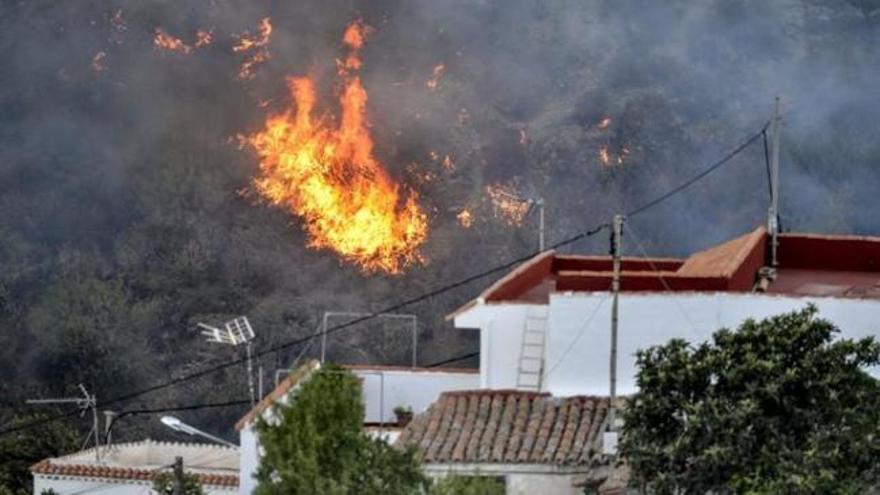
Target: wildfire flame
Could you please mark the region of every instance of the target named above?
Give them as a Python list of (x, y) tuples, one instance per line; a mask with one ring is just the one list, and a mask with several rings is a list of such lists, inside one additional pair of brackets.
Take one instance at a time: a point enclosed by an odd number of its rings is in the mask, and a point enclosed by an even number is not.
[(597, 128), (600, 130), (606, 130), (610, 127), (612, 120), (610, 117), (605, 117), (597, 124)]
[(335, 127), (327, 114), (315, 117), (316, 95), (314, 81), (305, 77), (288, 78), (288, 85), (296, 108), (268, 117), (264, 130), (243, 139), (258, 153), (260, 174), (254, 181), (256, 190), (271, 203), (282, 207), (303, 219), (311, 248), (331, 248), (344, 259), (357, 264), (367, 273), (377, 272), (398, 273), (404, 268), (423, 260), (417, 249), (427, 238), (427, 218), (417, 203), (417, 193), (410, 191), (404, 196), (373, 154), (373, 144), (366, 113), (367, 94), (356, 71), (360, 64), (359, 50), (363, 43), (367, 28), (360, 22), (354, 22), (346, 29), (343, 41), (348, 50), (346, 70), (341, 76), (343, 82), (339, 100), (342, 115)]
[(208, 30), (203, 30), (201, 29), (197, 31), (197, 37), (195, 47), (199, 48), (211, 44), (213, 41), (213, 35), (212, 31)]
[(155, 30), (154, 42), (154, 46), (158, 49), (186, 54), (189, 54), (192, 50), (192, 48), (180, 39), (173, 37), (161, 28), (157, 27)]
[(270, 17), (266, 17), (261, 20), (258, 30), (258, 35), (253, 37), (247, 32), (238, 36), (239, 41), (233, 47), (233, 52), (250, 52), (250, 55), (243, 61), (238, 74), (239, 79), (250, 79), (254, 77), (255, 67), (269, 60), (269, 53), (268, 46), (271, 36), (273, 30)]
[(610, 164), (610, 157), (609, 152), (607, 146), (602, 146), (599, 151), (599, 160), (602, 165), (607, 166)]
[(510, 185), (494, 184), (486, 187), (486, 191), (492, 203), (495, 217), (504, 220), (509, 226), (520, 226), (528, 213), (531, 205), (528, 201), (521, 199), (514, 186)]
[(435, 90), (438, 86), (441, 78), (445, 70), (445, 64), (437, 64), (433, 69), (432, 76), (426, 83), (427, 87), (431, 90)]
[(92, 69), (96, 72), (103, 72), (106, 55), (105, 51), (100, 51), (92, 58), (91, 65)]
[(473, 218), (471, 214), (468, 210), (465, 209), (456, 215), (457, 220), (460, 225), (465, 228), (470, 228), (473, 224)]
[(611, 166), (613, 162), (619, 165), (623, 165), (630, 152), (629, 148), (625, 145), (621, 145), (612, 161), (612, 156), (608, 146), (602, 146), (599, 151), (598, 156), (601, 165), (606, 167)]

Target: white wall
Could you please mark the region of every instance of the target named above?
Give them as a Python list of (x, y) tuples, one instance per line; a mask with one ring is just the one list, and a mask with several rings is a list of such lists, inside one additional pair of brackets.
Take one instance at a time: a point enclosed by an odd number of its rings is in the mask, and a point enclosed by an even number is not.
[[(637, 349), (666, 342), (672, 338), (682, 338), (692, 342), (706, 341), (720, 327), (734, 328), (749, 317), (758, 319), (802, 308), (810, 301), (817, 305), (820, 317), (834, 322), (841, 330), (841, 337), (856, 338), (877, 334), (880, 329), (880, 301), (831, 298), (805, 298), (755, 294), (735, 294), (731, 293), (625, 294), (620, 296), (618, 354), (618, 394), (635, 393), (635, 353)], [(546, 387), (555, 395), (565, 396), (583, 394), (607, 395), (609, 376), (610, 322), (611, 300), (608, 293), (552, 294), (550, 301), (550, 330), (548, 334)], [(500, 338), (508, 330), (498, 326), (494, 331)], [(510, 328), (510, 335), (516, 335), (517, 329)]]
[(482, 463), (478, 464), (454, 463), (456, 464), (425, 464), (425, 472), (433, 478), (438, 479), (452, 474), (467, 475), (496, 476), (504, 476), (506, 483), (506, 495), (578, 495), (583, 493), (583, 488), (574, 487), (575, 480), (583, 477), (586, 469), (559, 468), (553, 465), (509, 464)]
[(445, 391), (478, 389), (480, 384), (480, 374), (474, 373), (404, 370), (357, 370), (352, 371), (362, 379), (365, 408), (365, 421), (369, 423), (392, 422), (396, 419), (392, 409), (398, 406), (409, 406), (416, 415), (423, 411), (438, 398), (441, 392)]
[(253, 477), (256, 472), (259, 463), (258, 448), (259, 448), (257, 436), (253, 424), (248, 424), (239, 432), (240, 438), (239, 446), (240, 450), (239, 477), (239, 494), (250, 494), (256, 486), (256, 482)]
[(499, 389), (516, 389), (520, 353), (527, 314), (530, 308), (541, 307), (534, 304), (478, 304), (455, 317), (456, 328), (480, 328), (480, 388)]

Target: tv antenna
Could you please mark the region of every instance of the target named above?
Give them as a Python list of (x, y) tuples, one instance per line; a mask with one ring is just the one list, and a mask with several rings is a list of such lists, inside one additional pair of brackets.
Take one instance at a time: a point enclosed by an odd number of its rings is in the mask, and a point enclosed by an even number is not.
[(91, 409), (93, 418), (93, 425), (89, 434), (84, 443), (88, 443), (89, 439), (94, 435), (95, 452), (96, 462), (100, 462), (101, 438), (99, 427), (96, 396), (93, 394), (89, 394), (83, 384), (79, 384), (78, 386), (83, 395), (80, 397), (45, 399), (34, 399), (26, 400), (26, 404), (55, 404), (74, 403), (81, 411), (80, 416), (85, 415), (86, 411)]
[(252, 345), (256, 335), (246, 316), (240, 316), (228, 321), (224, 323), (223, 328), (216, 327), (200, 322), (196, 325), (202, 329), (202, 335), (207, 336), (207, 342), (228, 345), (235, 347), (244, 344), (246, 348), (247, 360), (248, 387), (252, 404), (256, 403), (255, 389), (254, 384), (252, 355), (253, 353)]

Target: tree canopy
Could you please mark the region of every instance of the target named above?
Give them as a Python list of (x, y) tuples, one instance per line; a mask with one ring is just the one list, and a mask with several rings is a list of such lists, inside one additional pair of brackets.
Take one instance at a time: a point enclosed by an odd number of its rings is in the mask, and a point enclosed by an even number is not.
[(274, 417), (269, 420), (258, 419), (257, 428), (263, 453), (256, 476), (258, 485), (255, 493), (259, 495), (304, 494), (397, 494), (418, 493), (427, 483), (412, 450), (400, 451), (389, 446), (386, 442), (366, 436), (362, 430), (364, 414), (361, 388), (357, 377), (341, 367), (329, 365), (315, 372), (302, 384), (289, 404), (274, 406)]
[(652, 493), (862, 493), (880, 480), (880, 383), (865, 370), (880, 363), (880, 345), (872, 337), (859, 340), (834, 340), (839, 330), (830, 322), (817, 318), (817, 310), (811, 305), (805, 309), (759, 321), (747, 320), (735, 331), (723, 329), (715, 333), (711, 342), (692, 345), (680, 339), (640, 351), (637, 356), (637, 382), (639, 390), (623, 413), (625, 423), (620, 451), (632, 468), (632, 483)]

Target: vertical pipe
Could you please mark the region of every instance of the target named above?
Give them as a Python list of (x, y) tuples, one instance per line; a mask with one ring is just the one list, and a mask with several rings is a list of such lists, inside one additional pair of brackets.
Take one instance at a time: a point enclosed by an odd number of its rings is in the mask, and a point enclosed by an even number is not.
[(772, 123), (772, 155), (771, 168), (772, 174), (771, 193), (771, 205), (768, 214), (768, 227), (771, 237), (771, 267), (776, 267), (778, 264), (777, 255), (779, 224), (778, 226), (779, 204), (779, 166), (780, 144), (780, 97), (775, 97), (774, 111)]
[(620, 287), (621, 255), (621, 238), (623, 217), (619, 214), (615, 214), (613, 220), (612, 242), (613, 264), (612, 299), (611, 332), (610, 366), (609, 371), (610, 380), (609, 385), (609, 410), (608, 414), (609, 426), (610, 431), (616, 431), (616, 400), (618, 327), (618, 303)]
[(327, 333), (327, 328), (328, 314), (329, 313), (325, 312), (323, 317), (322, 330), (321, 356), (321, 363), (325, 362), (326, 345)]
[(417, 368), (417, 318), (413, 316), (412, 321), (413, 321), (412, 328), (412, 368)]
[(246, 343), (247, 361), (247, 365), (248, 385), (251, 403), (253, 406), (256, 402), (256, 400), (253, 371), (252, 352), (252, 340), (250, 340)]

